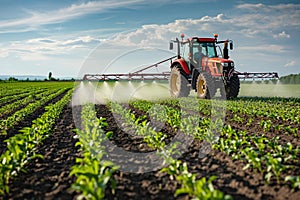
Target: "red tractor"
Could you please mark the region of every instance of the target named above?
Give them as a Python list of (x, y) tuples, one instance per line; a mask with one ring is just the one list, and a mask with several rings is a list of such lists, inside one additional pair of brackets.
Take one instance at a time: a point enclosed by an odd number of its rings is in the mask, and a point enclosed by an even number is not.
[[(170, 85), (171, 97), (185, 97), (189, 95), (191, 89), (195, 90), (199, 98), (203, 98), (211, 99), (216, 93), (218, 88), (220, 88), (221, 97), (229, 99), (237, 97), (240, 89), (240, 83), (238, 75), (234, 68), (234, 62), (229, 59), (228, 50), (228, 45), (230, 50), (234, 49), (232, 40), (217, 41), (218, 35), (214, 33), (214, 38), (205, 38), (193, 37), (184, 40), (184, 34), (181, 35), (182, 40), (180, 41), (177, 39), (170, 42), (170, 50), (174, 49), (172, 44), (177, 43), (177, 51), (178, 49), (177, 58), (171, 63)], [(223, 44), (223, 50), (222, 52), (219, 44)]]

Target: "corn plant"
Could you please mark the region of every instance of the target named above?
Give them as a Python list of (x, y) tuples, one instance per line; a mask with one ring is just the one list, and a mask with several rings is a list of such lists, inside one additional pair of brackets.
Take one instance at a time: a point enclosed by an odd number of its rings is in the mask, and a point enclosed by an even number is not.
[(285, 178), (285, 182), (291, 182), (293, 188), (297, 188), (300, 189), (300, 177), (299, 175), (297, 176), (286, 176)]
[(76, 175), (76, 181), (72, 185), (73, 190), (81, 191), (81, 195), (77, 198), (94, 199), (103, 199), (105, 196), (105, 191), (110, 183), (110, 185), (113, 193), (116, 186), (116, 184), (113, 178), (113, 173), (119, 168), (111, 162), (107, 161), (103, 161), (103, 157), (106, 153), (105, 148), (102, 143), (107, 139), (106, 135), (111, 135), (111, 133), (105, 133), (102, 128), (106, 126), (105, 118), (97, 118), (96, 113), (93, 109), (93, 105), (89, 104), (83, 107), (82, 114), (82, 120), (83, 130), (76, 129), (77, 137), (79, 140), (75, 145), (81, 147), (83, 154), (83, 158), (76, 158), (76, 165), (73, 166), (69, 176)]

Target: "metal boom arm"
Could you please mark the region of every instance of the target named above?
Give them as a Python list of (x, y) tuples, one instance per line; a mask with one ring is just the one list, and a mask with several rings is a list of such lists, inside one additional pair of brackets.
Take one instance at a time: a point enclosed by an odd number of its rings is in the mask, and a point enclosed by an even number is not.
[(112, 74), (114, 73), (108, 74), (85, 74), (83, 78), (83, 80), (95, 80), (99, 81), (112, 80), (168, 80), (170, 75), (170, 72), (152, 73), (139, 73), (151, 68), (156, 67), (160, 64), (161, 64), (170, 60), (172, 64), (172, 59), (176, 57), (177, 56), (173, 56), (169, 58), (156, 63), (143, 68), (134, 72), (125, 74)]
[(270, 79), (279, 78), (278, 73), (276, 72), (268, 72), (264, 73), (266, 72), (261, 73), (251, 72), (246, 72), (240, 73), (242, 72), (236, 72), (239, 78), (244, 79)]

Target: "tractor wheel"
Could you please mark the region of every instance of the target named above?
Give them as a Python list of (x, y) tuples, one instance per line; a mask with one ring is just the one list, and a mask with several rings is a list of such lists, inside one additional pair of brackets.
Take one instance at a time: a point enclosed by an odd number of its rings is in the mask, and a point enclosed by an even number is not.
[(205, 72), (201, 72), (203, 73), (200, 73), (197, 79), (196, 88), (197, 96), (202, 99), (208, 99), (212, 98), (215, 94), (216, 92), (215, 85), (214, 83), (211, 75)]
[[(238, 77), (235, 73), (230, 79), (230, 81), (229, 85), (225, 86), (226, 99), (232, 99), (237, 97), (240, 89), (240, 82)], [(224, 93), (221, 95), (224, 96)]]
[(187, 79), (181, 71), (179, 66), (176, 66), (171, 69), (170, 80), (170, 92), (171, 96), (176, 98), (181, 97), (186, 97), (188, 96), (190, 92), (190, 88), (188, 85), (188, 81)]

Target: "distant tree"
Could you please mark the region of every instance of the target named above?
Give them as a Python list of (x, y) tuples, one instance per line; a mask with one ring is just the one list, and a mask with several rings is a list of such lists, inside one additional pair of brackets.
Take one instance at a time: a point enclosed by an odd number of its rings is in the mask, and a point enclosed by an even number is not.
[(14, 77), (11, 77), (7, 80), (11, 82), (18, 81), (18, 79)]
[(52, 76), (52, 72), (49, 72), (48, 79), (49, 80), (51, 80)]
[(292, 74), (285, 76), (279, 78), (281, 79), (279, 79), (281, 83), (286, 84), (300, 84), (300, 73), (298, 74)]
[(292, 84), (296, 84), (296, 80), (295, 82), (296, 78), (296, 74), (295, 76), (294, 74), (290, 76), (290, 79), (289, 83)]

